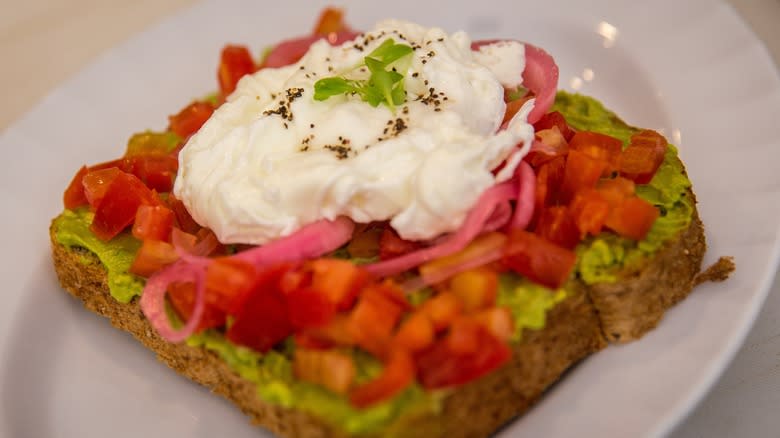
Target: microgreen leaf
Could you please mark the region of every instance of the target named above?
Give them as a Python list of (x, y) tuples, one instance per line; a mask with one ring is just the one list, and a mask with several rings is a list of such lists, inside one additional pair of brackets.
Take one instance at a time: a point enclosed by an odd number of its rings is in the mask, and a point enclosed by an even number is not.
[(366, 57), (376, 59), (387, 65), (399, 59), (412, 53), (413, 51), (412, 47), (402, 44), (395, 44), (393, 39), (387, 39)]
[(403, 82), (399, 82), (392, 90), (392, 100), (395, 105), (401, 105), (405, 100), (406, 93), (405, 88)]
[(391, 39), (387, 39), (379, 46), (364, 58), (364, 63), (371, 74), (367, 80), (350, 80), (343, 77), (329, 77), (318, 80), (315, 84), (314, 100), (322, 101), (336, 95), (353, 93), (359, 95), (361, 99), (375, 107), (383, 102), (394, 111), (396, 105), (400, 105), (405, 101), (406, 95), (403, 80), (411, 62), (402, 62), (405, 58), (413, 53), (412, 47), (402, 44), (397, 44)]
[(328, 77), (317, 81), (315, 84), (314, 100), (322, 101), (334, 96), (358, 91), (357, 87), (347, 80), (340, 77)]

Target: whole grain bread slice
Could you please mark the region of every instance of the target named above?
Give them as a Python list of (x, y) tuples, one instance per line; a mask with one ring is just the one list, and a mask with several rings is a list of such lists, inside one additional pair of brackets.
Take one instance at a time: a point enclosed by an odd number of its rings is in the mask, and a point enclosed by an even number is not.
[[(544, 330), (524, 330), (521, 341), (513, 345), (513, 359), (499, 370), (453, 391), (444, 399), (442, 412), (437, 415), (403, 416), (380, 436), (413, 437), (485, 437), (515, 417), (523, 413), (571, 366), (606, 345), (598, 317), (584, 290), (575, 289), (548, 313)], [(169, 343), (160, 337), (145, 318), (136, 299), (126, 304), (119, 303), (109, 294), (106, 272), (96, 256), (83, 248), (64, 246), (57, 241), (53, 223), (50, 232), (54, 266), (62, 287), (81, 301), (86, 308), (109, 319), (112, 325), (129, 333), (157, 354), (158, 359), (179, 373), (223, 396), (234, 403), (256, 423), (283, 437), (339, 437), (346, 436), (340, 429), (307, 412), (272, 405), (258, 398), (256, 384), (242, 378), (214, 353), (203, 348)]]
[(694, 210), (690, 226), (665, 243), (650, 261), (637, 266), (629, 267), (618, 274), (618, 281), (611, 283), (598, 283), (587, 286), (587, 292), (598, 313), (605, 338), (611, 342), (623, 343), (638, 339), (657, 326), (668, 309), (688, 296), (695, 284), (696, 277), (699, 272), (706, 247), (703, 225), (694, 206)]

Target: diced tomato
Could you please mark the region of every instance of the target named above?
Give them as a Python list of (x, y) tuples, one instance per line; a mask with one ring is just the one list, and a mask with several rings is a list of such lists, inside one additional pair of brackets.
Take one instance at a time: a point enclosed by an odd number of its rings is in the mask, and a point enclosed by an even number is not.
[(208, 295), (208, 301), (216, 307), (226, 312), (230, 311), (234, 306), (234, 301), (240, 297), (242, 297), (249, 293), (255, 285), (256, 271), (253, 265), (230, 257), (216, 257), (208, 266), (206, 272), (206, 288)]
[(607, 161), (595, 158), (579, 150), (571, 149), (567, 157), (564, 172), (562, 187), (562, 201), (569, 202), (577, 191), (584, 188), (590, 188), (594, 187), (608, 165)]
[(644, 184), (649, 183), (663, 162), (668, 145), (666, 139), (660, 134), (655, 131), (649, 130), (643, 130), (633, 135), (630, 140), (629, 146), (623, 152), (620, 173), (627, 178), (632, 180), (639, 184)]
[(235, 317), (233, 324), (229, 327), (226, 334), (227, 338), (235, 343), (249, 347), (263, 353), (293, 333), (294, 328), (291, 322), (285, 297), (278, 287), (279, 279), (289, 269), (289, 265), (283, 264), (268, 269), (258, 275), (255, 286), (251, 291), (235, 299), (230, 313)]
[(309, 348), (330, 348), (336, 346), (353, 346), (356, 341), (352, 334), (351, 317), (344, 314), (336, 314), (327, 325), (319, 327), (314, 327), (306, 329), (300, 332), (296, 339), (301, 337)]
[(424, 302), (421, 306), (419, 311), (425, 314), (431, 321), (436, 331), (440, 331), (445, 329), (450, 326), (455, 319), (463, 312), (463, 303), (452, 293), (447, 291), (443, 291)]
[(303, 329), (313, 327), (319, 327), (328, 324), (336, 312), (336, 306), (327, 295), (319, 290), (312, 287), (302, 287), (294, 290), (287, 294), (286, 297), (290, 321), (295, 329)]
[(279, 283), (280, 290), (285, 294), (288, 294), (297, 289), (307, 287), (311, 285), (312, 277), (312, 271), (309, 269), (301, 269), (297, 267), (285, 272), (281, 277)]
[(368, 272), (345, 260), (323, 258), (312, 261), (308, 265), (312, 272), (311, 286), (314, 290), (318, 291), (340, 310), (344, 310), (351, 307), (360, 290), (367, 282), (369, 278)]
[(401, 315), (402, 307), (389, 298), (381, 289), (371, 285), (363, 290), (357, 304), (350, 314), (350, 335), (360, 347), (380, 357), (384, 355), (391, 339), (391, 335)]
[(493, 307), (481, 311), (472, 317), (478, 322), (478, 323), (497, 339), (507, 343), (514, 333), (514, 321), (510, 310), (505, 307)]
[(193, 101), (177, 113), (169, 116), (169, 123), (168, 130), (174, 133), (183, 139), (186, 139), (198, 131), (212, 115), (215, 110), (214, 103), (207, 101)]
[(171, 243), (177, 248), (191, 254), (197, 244), (197, 236), (193, 234), (185, 232), (178, 228), (174, 227), (171, 233)]
[(570, 148), (581, 152), (596, 160), (605, 162), (607, 164), (602, 173), (603, 176), (608, 176), (620, 170), (622, 143), (619, 139), (606, 135), (594, 132), (586, 131), (580, 131), (575, 134), (569, 143)]
[(327, 35), (331, 33), (347, 30), (347, 27), (344, 20), (343, 10), (338, 8), (326, 7), (321, 13), (314, 29), (314, 34), (323, 35)]
[(535, 207), (536, 211), (541, 211), (542, 207), (546, 205), (554, 205), (558, 204), (561, 197), (565, 172), (566, 160), (566, 156), (559, 156), (541, 165), (537, 173), (537, 180), (535, 198)]
[(631, 145), (643, 147), (647, 147), (653, 149), (661, 149), (665, 151), (668, 146), (668, 143), (665, 137), (656, 131), (652, 130), (646, 129), (638, 132), (632, 135), (629, 142)]
[(73, 178), (63, 194), (63, 204), (66, 209), (74, 209), (78, 207), (86, 205), (89, 203), (86, 197), (82, 181), (84, 177), (88, 172), (88, 168), (86, 166), (82, 166)]
[(626, 237), (636, 240), (643, 240), (659, 215), (658, 209), (648, 202), (638, 197), (634, 196), (623, 200), (620, 204), (613, 206), (609, 214), (606, 219), (605, 225), (620, 235)]
[(458, 355), (469, 355), (475, 353), (481, 348), (480, 343), (482, 340), (480, 326), (475, 319), (464, 317), (458, 317), (452, 324), (447, 335), (444, 339), (450, 351)]
[(630, 140), (630, 145), (623, 152), (622, 163), (620, 171), (621, 175), (640, 184), (645, 184), (650, 182), (658, 169), (663, 162), (666, 151), (668, 145), (665, 138), (655, 131), (648, 130), (644, 130), (632, 136)]
[[(157, 190), (159, 192), (167, 192), (172, 189), (173, 181), (178, 168), (178, 163), (177, 158), (169, 155), (151, 154), (126, 157), (92, 166), (88, 169), (90, 174), (99, 171), (107, 171), (111, 168), (116, 168), (124, 172), (135, 175), (151, 189)], [(86, 183), (84, 188), (88, 190)]]
[(611, 179), (603, 179), (598, 182), (597, 186), (597, 190), (602, 197), (612, 206), (621, 202), (625, 199), (634, 195), (635, 193), (635, 185), (633, 181), (622, 177), (618, 177)]
[(337, 346), (337, 344), (313, 335), (307, 331), (298, 331), (293, 334), (293, 338), (296, 348), (302, 348), (314, 350), (329, 350)]
[(167, 203), (176, 216), (178, 227), (182, 230), (189, 233), (195, 233), (202, 227), (192, 218), (183, 202), (177, 198), (172, 194), (170, 194), (167, 199)]
[[(120, 171), (106, 189), (102, 199), (97, 206), (90, 230), (98, 237), (103, 240), (109, 240), (118, 234), (134, 221), (137, 209), (142, 205), (155, 205), (160, 202), (157, 198), (136, 176)], [(84, 181), (91, 175), (87, 174)]]
[[(167, 297), (173, 308), (180, 317), (185, 321), (189, 319), (194, 309), (195, 299), (195, 288), (193, 283), (174, 283), (169, 286), (168, 290)], [(206, 305), (200, 321), (196, 329), (197, 332), (207, 329), (220, 327), (225, 325), (226, 319), (225, 313), (213, 307)]]
[(431, 321), (425, 313), (421, 312), (415, 312), (402, 322), (393, 339), (394, 346), (414, 353), (426, 349), (434, 342), (435, 336), (435, 330)]
[[(467, 383), (489, 373), (509, 361), (512, 353), (510, 348), (506, 344), (490, 334), (487, 330), (478, 324), (457, 324), (446, 338), (437, 342), (434, 346), (417, 356), (418, 378), (424, 387), (428, 389), (446, 388)], [(458, 345), (458, 340), (465, 343)], [(461, 354), (457, 351), (467, 351)], [(478, 347), (472, 348), (475, 343)]]
[(207, 228), (202, 228), (196, 233), (197, 243), (190, 253), (199, 256), (208, 256), (213, 255), (223, 248), (222, 244), (218, 240), (213, 231)]
[(583, 237), (587, 234), (596, 235), (600, 233), (610, 209), (610, 204), (596, 189), (584, 189), (577, 192), (574, 197), (568, 208), (568, 212), (580, 233), (579, 237)]
[(524, 159), (533, 167), (537, 168), (543, 164), (557, 157), (565, 156), (568, 152), (569, 146), (565, 139), (559, 130), (557, 126), (553, 126), (552, 128), (535, 132), (536, 140), (532, 149)]
[[(235, 89), (237, 84), (242, 77), (255, 71), (255, 66), (249, 51), (245, 46), (233, 45), (227, 45), (222, 49), (218, 73), (218, 77), (221, 95), (225, 97), (232, 93)], [(186, 137), (186, 135), (181, 136)]]
[(569, 249), (574, 249), (581, 239), (580, 233), (572, 216), (566, 206), (553, 206), (551, 207), (544, 207), (538, 215), (538, 219), (533, 232), (553, 243)]
[(315, 34), (298, 38), (283, 41), (273, 48), (262, 61), (261, 68), (276, 68), (292, 64), (299, 61), (313, 43), (322, 39), (326, 39), (330, 45), (338, 45), (354, 39), (358, 35), (350, 30), (343, 30), (336, 32), (332, 32), (326, 35)]
[(393, 229), (387, 226), (382, 233), (379, 244), (379, 254), (380, 260), (386, 260), (395, 258), (407, 254), (422, 247), (419, 243), (402, 239), (398, 235)]
[(462, 303), (464, 312), (473, 312), (482, 309), (492, 307), (495, 303), (498, 287), (498, 276), (496, 272), (485, 268), (478, 268), (465, 271), (457, 274), (451, 278), (449, 282), (450, 290)]
[(170, 235), (172, 229), (174, 218), (174, 213), (169, 209), (161, 205), (142, 205), (138, 208), (132, 229), (132, 235), (141, 240), (151, 239), (162, 241), (167, 241)]
[(179, 257), (174, 248), (170, 243), (157, 240), (144, 240), (141, 245), (129, 270), (130, 272), (143, 277), (149, 277), (166, 266), (176, 261)]
[(574, 267), (576, 260), (576, 254), (572, 251), (556, 245), (541, 237), (523, 230), (513, 230), (509, 237), (503, 262), (518, 273), (539, 284), (555, 289), (561, 287), (568, 279)]
[(302, 380), (321, 385), (339, 394), (346, 394), (355, 378), (356, 370), (353, 360), (349, 355), (335, 351), (312, 350), (298, 347), (295, 351), (293, 362), (293, 369), (295, 376)]
[(122, 171), (116, 167), (89, 171), (83, 176), (81, 180), (85, 197), (91, 207), (94, 209), (101, 203), (110, 185)]
[(127, 171), (133, 174), (143, 181), (149, 188), (157, 191), (163, 193), (172, 191), (173, 186), (173, 182), (178, 169), (178, 162), (177, 158), (169, 155), (148, 155), (128, 158), (131, 168)]
[(556, 111), (552, 111), (543, 115), (533, 126), (535, 131), (537, 132), (557, 127), (559, 131), (567, 142), (571, 140), (575, 133), (573, 129), (568, 124), (562, 114)]
[(623, 151), (620, 172), (621, 175), (638, 183), (645, 183), (649, 181), (657, 168), (655, 162), (655, 157), (656, 153), (652, 149), (638, 146), (629, 146)]
[[(374, 283), (369, 286), (369, 289), (381, 293), (383, 297), (391, 301), (396, 306), (403, 311), (407, 311), (412, 309), (412, 306), (407, 299), (403, 289), (394, 281), (387, 279), (381, 282)], [(365, 287), (363, 291), (365, 293)]]
[(350, 393), (350, 400), (352, 404), (358, 407), (366, 407), (390, 398), (406, 388), (413, 382), (415, 374), (415, 364), (408, 352), (398, 349), (390, 353), (389, 359), (386, 363), (382, 373), (376, 378), (353, 389)]

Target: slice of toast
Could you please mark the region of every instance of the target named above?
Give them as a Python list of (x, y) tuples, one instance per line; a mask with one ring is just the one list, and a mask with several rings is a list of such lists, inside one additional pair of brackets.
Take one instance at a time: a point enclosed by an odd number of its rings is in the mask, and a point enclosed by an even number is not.
[[(514, 344), (512, 360), (497, 371), (447, 393), (442, 411), (435, 415), (406, 413), (378, 435), (404, 437), (482, 437), (490, 434), (511, 419), (527, 410), (568, 368), (590, 354), (604, 348), (607, 342), (627, 342), (639, 338), (656, 326), (667, 309), (686, 297), (702, 277), (698, 277), (705, 248), (704, 229), (696, 211), (694, 194), (689, 189), (686, 195), (691, 202), (693, 212), (689, 226), (664, 242), (662, 247), (651, 255), (613, 273), (617, 281), (586, 284), (580, 277), (567, 284), (568, 297), (548, 311), (546, 325), (540, 330), (524, 330), (521, 341)], [(65, 247), (57, 241), (54, 221), (50, 231), (55, 270), (64, 289), (83, 301), (85, 307), (108, 318), (114, 326), (129, 332), (158, 355), (159, 359), (178, 372), (222, 395), (236, 404), (254, 421), (281, 436), (292, 437), (347, 436), (341, 429), (305, 411), (281, 407), (264, 402), (258, 395), (256, 384), (241, 377), (216, 354), (201, 347), (169, 343), (161, 338), (144, 317), (136, 299), (125, 305), (117, 301), (108, 292), (107, 273), (95, 255), (80, 247)], [(633, 130), (613, 113), (606, 111), (610, 126)]]
[(689, 227), (665, 243), (663, 247), (655, 253), (652, 260), (637, 266), (627, 268), (618, 274), (618, 281), (611, 283), (596, 283), (585, 287), (590, 298), (598, 313), (605, 338), (611, 342), (628, 342), (639, 338), (657, 326), (667, 309), (685, 298), (693, 289), (696, 277), (701, 269), (701, 265), (706, 246), (703, 226), (695, 209)]
[[(413, 437), (486, 437), (511, 419), (523, 413), (571, 366), (606, 345), (595, 310), (583, 291), (574, 291), (549, 312), (544, 330), (524, 330), (521, 341), (513, 345), (513, 360), (497, 371), (454, 390), (444, 399), (442, 412), (435, 416), (403, 416), (380, 436)], [(136, 299), (126, 304), (116, 301), (109, 293), (106, 271), (93, 253), (78, 247), (69, 248), (57, 242), (53, 224), (50, 233), (55, 269), (62, 287), (75, 297), (81, 300), (86, 308), (108, 318), (113, 326), (128, 332), (157, 354), (158, 359), (176, 371), (232, 401), (255, 422), (284, 437), (331, 437), (346, 436), (340, 429), (306, 412), (268, 404), (258, 397), (255, 383), (243, 379), (214, 353), (202, 348), (170, 343), (160, 337), (145, 318)]]

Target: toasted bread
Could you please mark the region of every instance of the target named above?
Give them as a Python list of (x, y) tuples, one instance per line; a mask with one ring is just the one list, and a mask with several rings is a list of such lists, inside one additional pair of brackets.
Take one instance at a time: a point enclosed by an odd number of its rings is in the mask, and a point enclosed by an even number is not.
[[(434, 417), (402, 417), (381, 436), (410, 436), (485, 437), (511, 419), (527, 410), (569, 367), (606, 345), (595, 310), (583, 291), (575, 291), (548, 313), (545, 328), (541, 330), (525, 330), (521, 341), (513, 345), (513, 360), (497, 371), (453, 391), (445, 399), (442, 412)], [(161, 338), (145, 318), (136, 299), (126, 305), (117, 301), (109, 294), (106, 271), (95, 255), (79, 247), (68, 248), (57, 242), (53, 224), (50, 231), (55, 269), (62, 287), (82, 302), (86, 308), (109, 319), (112, 325), (129, 333), (157, 354), (158, 359), (179, 373), (211, 389), (234, 403), (255, 422), (284, 437), (332, 437), (345, 436), (344, 432), (309, 413), (268, 404), (258, 397), (255, 384), (242, 378), (214, 353), (202, 348), (170, 343)]]
[[(734, 264), (725, 263), (712, 273), (698, 275), (706, 246), (703, 226), (696, 209), (694, 193), (689, 189), (684, 195), (691, 201), (692, 215), (688, 226), (663, 242), (659, 249), (611, 272), (615, 281), (592, 283), (576, 275), (566, 286), (568, 296), (548, 311), (544, 327), (538, 330), (524, 329), (520, 341), (512, 344), (512, 360), (499, 369), (465, 385), (446, 391), (439, 413), (404, 412), (378, 435), (405, 437), (484, 437), (524, 412), (570, 367), (589, 355), (605, 347), (608, 342), (626, 342), (640, 338), (659, 323), (667, 309), (686, 297), (697, 283), (711, 279), (724, 279)], [(121, 303), (110, 295), (106, 270), (96, 255), (79, 246), (67, 247), (57, 240), (56, 219), (50, 229), (54, 265), (62, 287), (82, 301), (85, 307), (108, 318), (113, 325), (130, 333), (158, 355), (159, 360), (178, 372), (232, 401), (254, 421), (280, 436), (303, 437), (349, 436), (345, 431), (305, 410), (283, 407), (266, 402), (259, 396), (256, 383), (243, 378), (217, 354), (204, 348), (166, 342), (151, 326), (140, 309), (137, 297), (128, 303)], [(623, 129), (634, 130), (611, 112), (605, 111), (609, 124)], [(675, 156), (675, 163), (684, 174), (684, 168)]]

